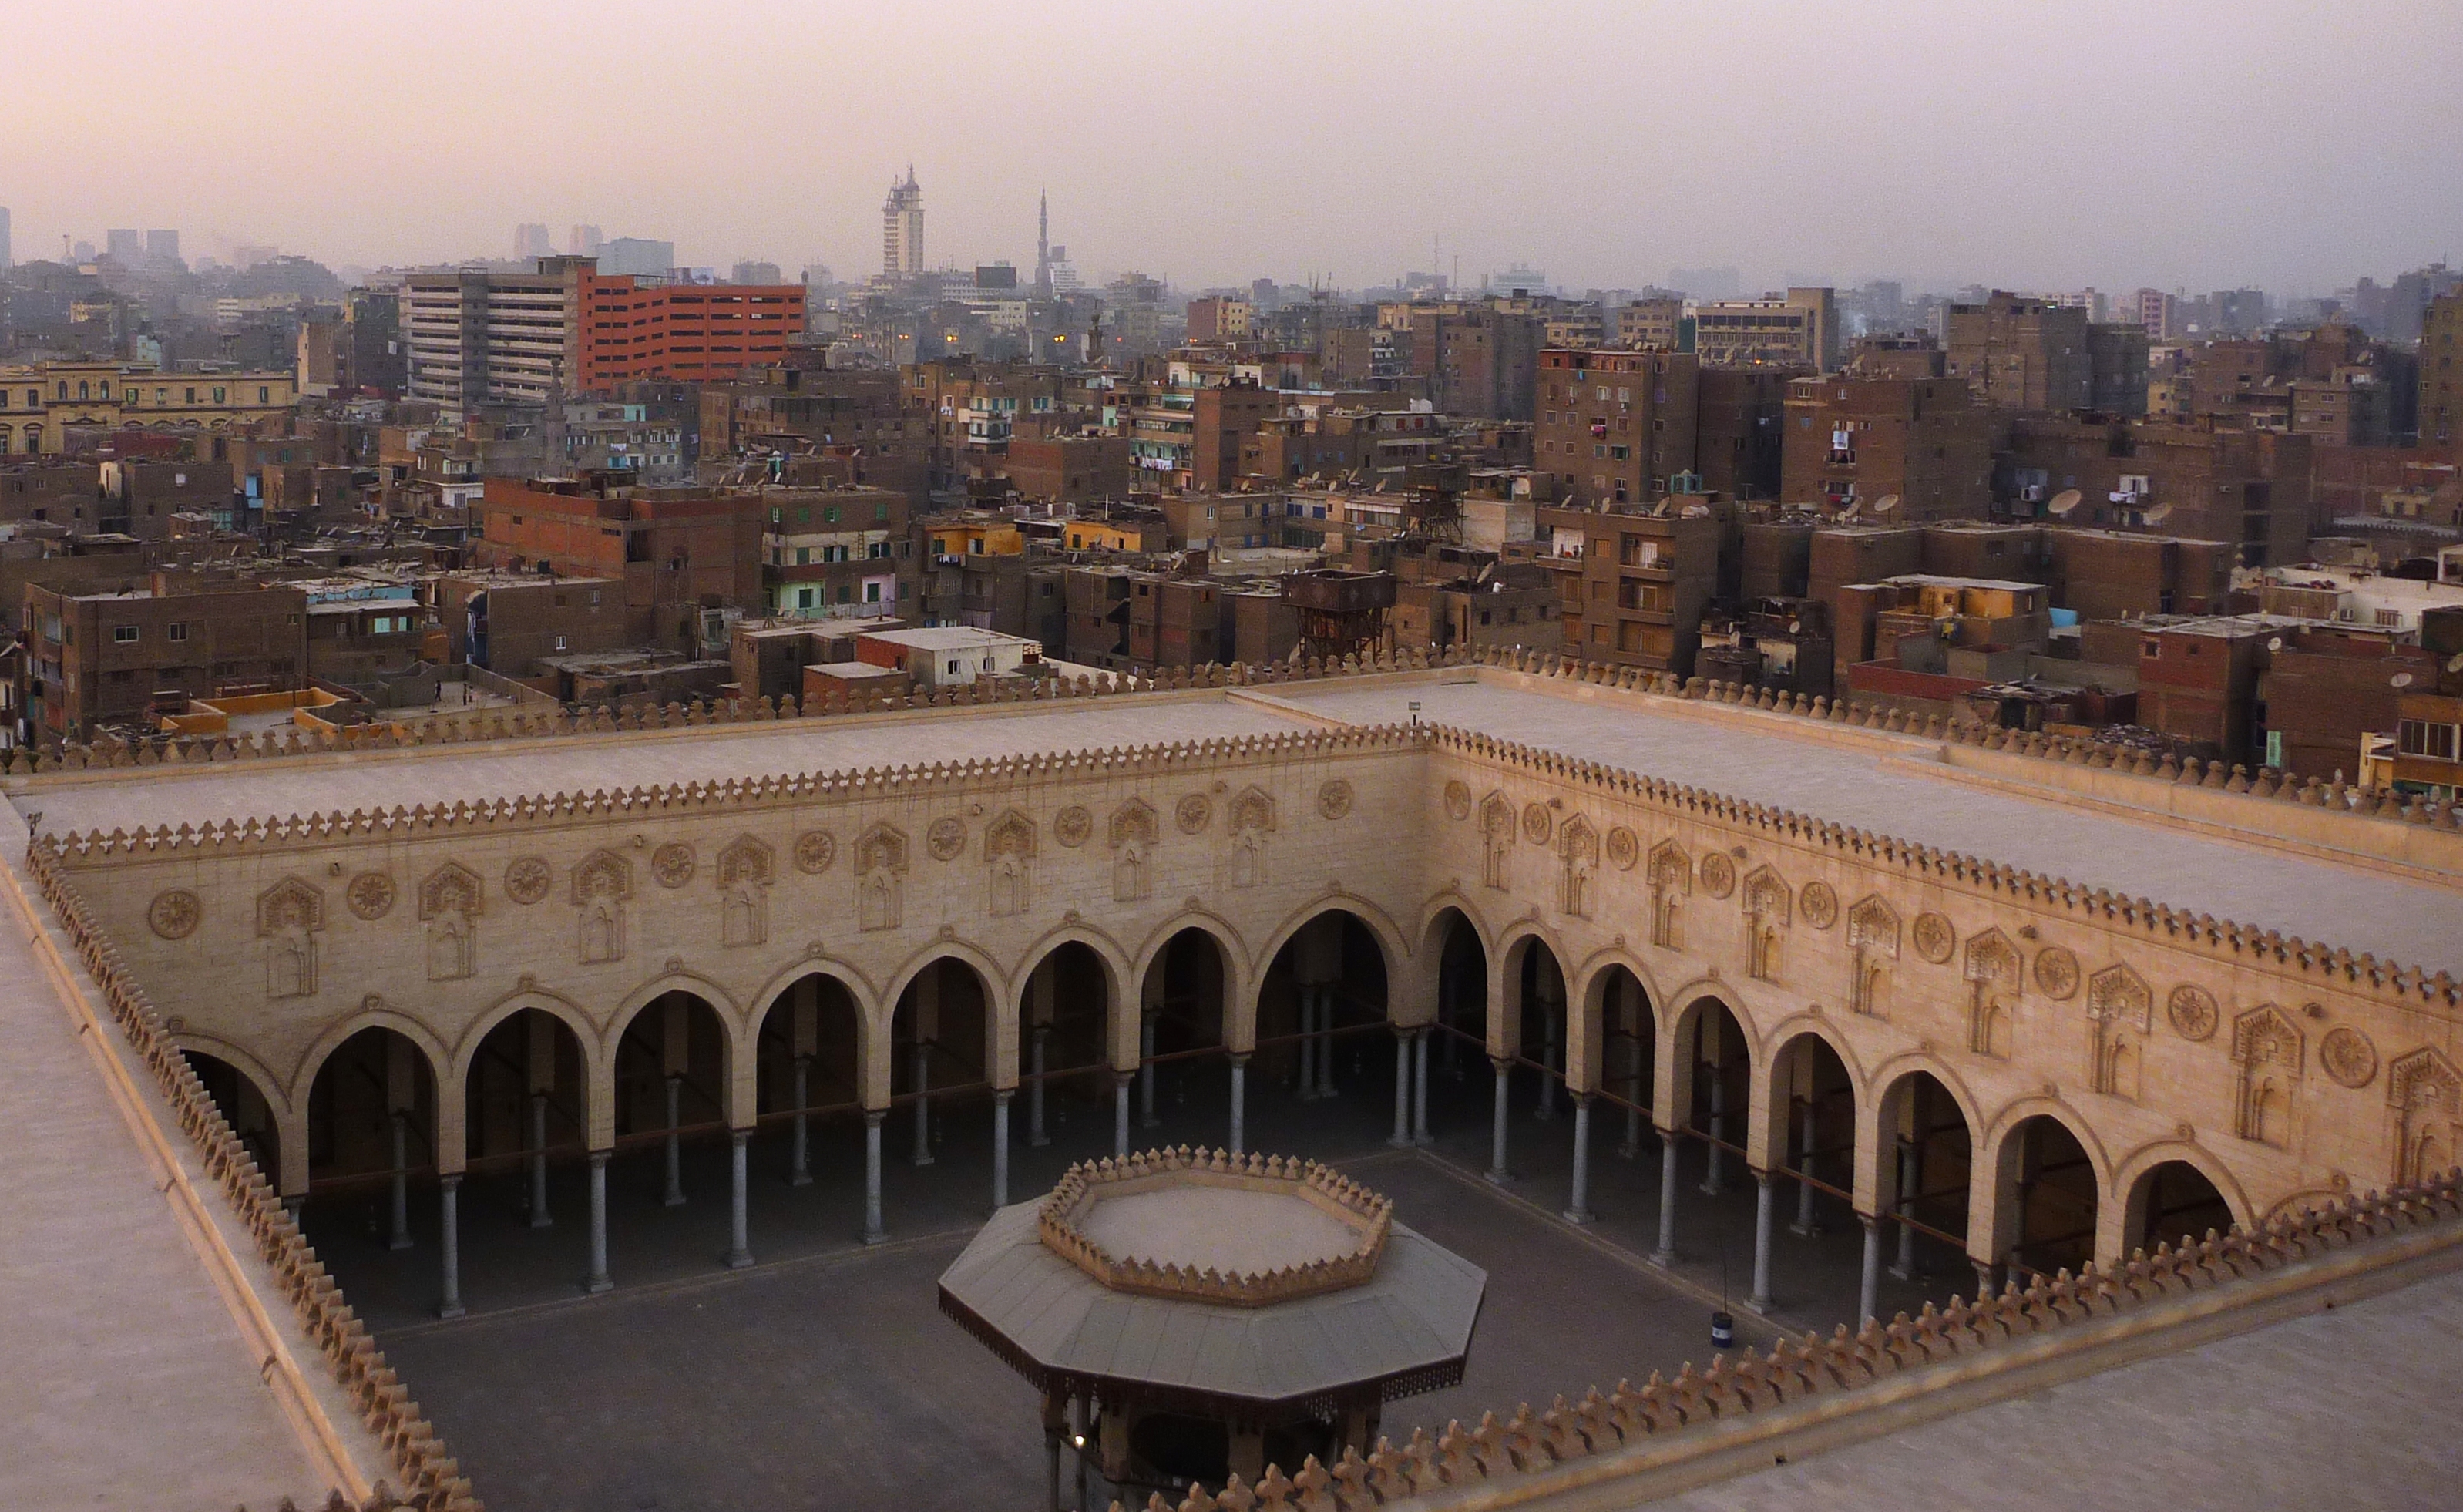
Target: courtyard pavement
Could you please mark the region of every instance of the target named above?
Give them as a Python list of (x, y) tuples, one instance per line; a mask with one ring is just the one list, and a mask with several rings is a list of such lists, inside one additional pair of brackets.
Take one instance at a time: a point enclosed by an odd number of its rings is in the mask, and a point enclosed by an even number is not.
[[(490, 1505), (503, 1512), (763, 1506), (1028, 1507), (1040, 1490), (1041, 1454), (1034, 1392), (937, 1310), (935, 1282), (990, 1211), (990, 1105), (981, 1099), (949, 1108), (928, 1168), (911, 1165), (911, 1116), (901, 1108), (884, 1127), (885, 1246), (861, 1246), (861, 1125), (849, 1119), (816, 1125), (812, 1187), (788, 1187), (785, 1132), (764, 1132), (752, 1150), (750, 1222), (755, 1267), (726, 1271), (725, 1145), (687, 1146), (685, 1208), (662, 1208), (657, 1149), (621, 1152), (609, 1168), (611, 1294), (581, 1296), (586, 1232), (579, 1168), (552, 1168), (552, 1229), (528, 1228), (514, 1173), (472, 1178), (463, 1198), (464, 1320), (437, 1322), (433, 1187), (414, 1193), (414, 1248), (388, 1252), (376, 1227), (381, 1194), (320, 1195), (305, 1216), (310, 1235)], [(1766, 1344), (1775, 1334), (1739, 1305), (1749, 1280), (1753, 1185), (1732, 1158), (1726, 1194), (1703, 1197), (1699, 1150), (1683, 1155), (1677, 1273), (1663, 1274), (1641, 1259), (1656, 1238), (1658, 1153), (1647, 1133), (1637, 1159), (1618, 1158), (1621, 1118), (1599, 1119), (1593, 1132), (1594, 1226), (1561, 1220), (1570, 1171), (1571, 1112), (1538, 1121), (1527, 1073), (1511, 1114), (1515, 1181), (1500, 1189), (1484, 1180), (1491, 1080), (1487, 1067), (1431, 1074), (1432, 1150), (1390, 1150), (1390, 1052), (1370, 1036), (1334, 1101), (1306, 1103), (1253, 1076), (1249, 1124), (1253, 1148), (1326, 1159), (1395, 1199), (1399, 1218), (1489, 1271), (1488, 1293), (1461, 1385), (1390, 1405), (1384, 1428), (1398, 1437), (1457, 1418), (1707, 1361), (1725, 1250), (1743, 1338)], [(1776, 1323), (1826, 1330), (1853, 1310), (1861, 1236), (1843, 1207), (1824, 1202), (1831, 1228), (1814, 1240), (1780, 1232), (1775, 1254)], [(1047, 1190), (1070, 1161), (1109, 1152), (1109, 1105), (1055, 1098), (1052, 1145), (1028, 1149), (1024, 1101), (1014, 1106), (1014, 1200)], [(1157, 1129), (1137, 1130), (1136, 1145), (1217, 1142), (1224, 1127), (1222, 1063), (1196, 1060), (1165, 1068)], [(1973, 1280), (1964, 1263), (1945, 1254), (1936, 1296)], [(1916, 1305), (1927, 1287), (1890, 1282), (1884, 1310)]]

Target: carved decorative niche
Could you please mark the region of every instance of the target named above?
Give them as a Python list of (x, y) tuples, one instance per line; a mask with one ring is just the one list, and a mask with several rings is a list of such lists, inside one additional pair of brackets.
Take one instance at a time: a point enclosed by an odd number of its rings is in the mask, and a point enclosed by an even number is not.
[(1592, 915), (1601, 844), (1597, 830), (1586, 817), (1576, 813), (1559, 827), (1556, 848), (1559, 861), (1558, 909), (1569, 917), (1587, 918)]
[(2365, 1034), (2348, 1026), (2336, 1026), (2322, 1038), (2320, 1048), (2321, 1064), (2330, 1078), (2346, 1088), (2363, 1088), (2375, 1077), (2379, 1063), (2377, 1050)]
[(1889, 976), (1900, 954), (1901, 924), (1896, 911), (1877, 893), (1862, 899), (1848, 909), (1848, 935), (1852, 973), (1849, 988), (1850, 1012), (1876, 1017), (1885, 1016)]
[(476, 975), (477, 959), (476, 927), (483, 909), (484, 887), (478, 874), (458, 863), (447, 862), (421, 883), (418, 893), (418, 916), (424, 928), (427, 977), (432, 981), (462, 979)]
[(1556, 819), (1546, 803), (1534, 800), (1524, 805), (1521, 814), (1521, 826), (1524, 839), (1535, 845), (1541, 845), (1548, 843)]
[(930, 822), (926, 834), (927, 853), (937, 862), (952, 862), (965, 851), (967, 842), (967, 828), (964, 821), (954, 816), (946, 816)]
[(613, 850), (599, 849), (583, 858), (574, 870), (571, 894), (578, 912), (578, 957), (582, 964), (604, 964), (622, 960), (625, 952), (626, 909), (634, 889), (631, 862)]
[(1027, 912), (1031, 906), (1032, 869), (1036, 848), (1037, 828), (1031, 818), (1014, 808), (1005, 811), (985, 829), (984, 849), (987, 870), (990, 914), (1000, 918)]
[(1091, 812), (1085, 805), (1070, 804), (1062, 808), (1054, 816), (1053, 826), (1056, 842), (1064, 847), (1073, 849), (1083, 845), (1092, 836), (1094, 824)]
[(1990, 929), (1971, 938), (1967, 944), (1962, 975), (1971, 987), (1969, 1049), (1975, 1054), (2008, 1061), (2013, 1055), (2016, 1010), (2023, 989), (2024, 967), (2016, 947), (1998, 929)]
[(1116, 809), (1106, 823), (1107, 844), (1113, 853), (1113, 886), (1116, 902), (1139, 902), (1150, 897), (1156, 848), (1160, 839), (1160, 820), (1155, 810), (1142, 800), (1132, 798)]
[(2293, 1126), (2303, 1071), (2303, 1035), (2292, 1019), (2273, 1004), (2262, 1004), (2234, 1019), (2230, 1055), (2236, 1069), (2235, 1131), (2240, 1138), (2288, 1150), (2293, 1147)]
[(1480, 808), (1480, 826), (1483, 844), (1483, 885), (1491, 888), (1506, 890), (1511, 888), (1512, 856), (1519, 822), (1514, 804), (1500, 790), (1483, 799)]
[(319, 934), (325, 926), (324, 896), (317, 887), (293, 876), (276, 883), (259, 895), (256, 911), (257, 934), (263, 944), (268, 997), (278, 999), (313, 996), (317, 990)]
[(1663, 842), (1651, 850), (1646, 873), (1651, 898), (1653, 945), (1663, 949), (1679, 950), (1683, 949), (1682, 902), (1690, 895), (1692, 887), (1692, 863), (1687, 851), (1674, 840)]
[(775, 876), (775, 853), (768, 844), (750, 834), (740, 834), (718, 852), (714, 867), (715, 882), (720, 897), (723, 946), (734, 947), (767, 943), (767, 897)]
[(2168, 1019), (2175, 1032), (2190, 1041), (2204, 1041), (2213, 1035), (2220, 1021), (2220, 1011), (2214, 996), (2205, 988), (2191, 984), (2183, 984), (2175, 987), (2169, 996), (2167, 1005)]
[(345, 889), (345, 901), (352, 913), (362, 920), (375, 921), (388, 913), (396, 901), (397, 887), (390, 874), (375, 871), (364, 871), (354, 876)]
[(1776, 980), (1781, 970), (1784, 938), (1791, 920), (1791, 888), (1776, 870), (1766, 866), (1755, 868), (1744, 881), (1742, 902), (1747, 939), (1748, 975), (1755, 979)]
[(2146, 1040), (2151, 1031), (2152, 993), (2146, 981), (2126, 964), (2116, 964), (2095, 973), (2087, 981), (2086, 1012), (2089, 1022), (2089, 1082), (2094, 1091), (2133, 1101), (2140, 1097)]
[(1448, 816), (1456, 821), (1463, 821), (1470, 817), (1472, 805), (1471, 788), (1459, 779), (1449, 779), (1444, 786), (1444, 802)]
[(175, 888), (161, 892), (150, 903), (147, 912), (148, 927), (161, 938), (174, 941), (184, 939), (194, 933), (202, 921), (202, 907), (198, 894), (188, 889)]
[(2387, 1093), (2393, 1158), (2391, 1179), (2397, 1185), (2418, 1184), (2453, 1170), (2463, 1150), (2463, 1075), (2437, 1048), (2424, 1047), (2396, 1058), (2387, 1066)]
[(795, 864), (800, 872), (816, 875), (826, 872), (834, 863), (838, 844), (833, 834), (826, 829), (814, 829), (799, 834), (794, 844), (793, 852)]
[(543, 901), (552, 889), (553, 868), (546, 860), (536, 857), (524, 857), (508, 864), (502, 884), (507, 897), (517, 905), (530, 906)]
[(1939, 913), (1928, 911), (1918, 914), (1911, 929), (1911, 941), (1918, 954), (1929, 963), (1941, 964), (1948, 962), (1956, 948), (1956, 935), (1949, 920)]
[(1340, 821), (1349, 813), (1355, 800), (1354, 787), (1348, 780), (1335, 779), (1326, 782), (1320, 787), (1318, 798), (1318, 807), (1321, 817), (1329, 821)]
[(1827, 931), (1837, 923), (1840, 900), (1828, 883), (1817, 880), (1806, 884), (1799, 893), (1798, 906), (1803, 920), (1816, 930)]
[(902, 831), (883, 822), (868, 828), (855, 841), (854, 863), (860, 929), (874, 931), (899, 928), (903, 914), (903, 888), (909, 859), (908, 841)]
[(697, 868), (697, 858), (691, 845), (682, 842), (672, 842), (660, 845), (653, 853), (650, 866), (653, 877), (661, 887), (672, 889), (680, 887), (690, 882)]
[(1273, 798), (1262, 789), (1251, 786), (1234, 798), (1230, 806), (1231, 839), (1229, 882), (1234, 888), (1263, 886), (1268, 878), (1268, 840), (1276, 827), (1276, 809)]

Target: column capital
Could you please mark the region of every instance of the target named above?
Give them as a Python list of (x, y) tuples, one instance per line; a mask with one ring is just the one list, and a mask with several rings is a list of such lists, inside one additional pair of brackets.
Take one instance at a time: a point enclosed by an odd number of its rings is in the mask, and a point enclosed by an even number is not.
[(612, 1157), (613, 1149), (606, 1150), (593, 1150), (587, 1152), (588, 1164), (595, 1169), (603, 1169)]
[(1487, 1057), (1495, 1070), (1501, 1074), (1509, 1070), (1515, 1064), (1515, 1058), (1510, 1056), (1502, 1056), (1491, 1053)]
[(735, 1129), (730, 1130), (730, 1143), (735, 1147), (740, 1149), (747, 1145), (753, 1131), (749, 1129)]
[(888, 1109), (884, 1108), (878, 1109), (867, 1108), (862, 1111), (867, 1129), (879, 1129), (885, 1119)]

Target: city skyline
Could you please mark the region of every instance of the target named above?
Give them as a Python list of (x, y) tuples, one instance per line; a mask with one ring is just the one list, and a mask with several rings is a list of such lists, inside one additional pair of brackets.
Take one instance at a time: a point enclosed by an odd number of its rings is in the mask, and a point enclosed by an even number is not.
[[(5, 186), (19, 261), (129, 225), (184, 227), (192, 254), (238, 243), (279, 245), (333, 265), (403, 266), (508, 253), (516, 225), (589, 223), (676, 243), (680, 262), (723, 268), (743, 257), (851, 271), (877, 264), (881, 186), (912, 160), (932, 202), (932, 265), (1032, 259), (1037, 189), (1052, 186), (1055, 234), (1090, 274), (1136, 269), (1193, 289), (1266, 276), (1364, 288), (1436, 259), (1466, 278), (1521, 262), (1567, 288), (1641, 286), (1680, 266), (1737, 266), (1749, 290), (1810, 268), (1838, 284), (1892, 276), (1921, 287), (2264, 288), (2315, 294), (2452, 254), (2463, 183), (2436, 161), (2463, 108), (2437, 81), (2463, 69), (2463, 43), (2428, 4), (2356, 23), (2278, 7), (2090, 8), (2051, 35), (1921, 4), (1818, 31), (1786, 6), (1741, 7), (1706, 19), (1673, 9), (1551, 12), (1549, 34), (1580, 35), (1600, 76), (1642, 81), (1627, 109), (1536, 83), (1497, 90), (1494, 40), (1478, 28), (1369, 8), (1288, 32), (1271, 11), (1165, 19), (1150, 56), (1206, 56), (1220, 109), (1193, 115), (1177, 81), (1122, 77), (1099, 91), (1049, 87), (1130, 11), (1075, 6), (1015, 34), (943, 36), (882, 16), (811, 17), (751, 5), (636, 61), (592, 58), (591, 87), (616, 96), (658, 82), (665, 112), (574, 115), (583, 79), (543, 7), (492, 7), (495, 46), (472, 55), (419, 23), (434, 10), (367, 3), (266, 29), (272, 72), (379, 20), (438, 100), (485, 99), (485, 110), (399, 114), (350, 99), (268, 172), (262, 137), (221, 124), (180, 63), (206, 33), (272, 11), (236, 0), (135, 29), (127, 68), (165, 117), (202, 112), (173, 148), (142, 118), (80, 119), (62, 42), (28, 39), (29, 147)], [(797, 58), (868, 55), (915, 60), (881, 82), (860, 74), (823, 92), (745, 89), (740, 55), (753, 45), (791, 77)], [(1837, 78), (1836, 104), (1772, 91), (1749, 113), (1711, 79)], [(721, 120), (738, 148), (715, 170), (677, 120)], [(100, 150), (131, 162), (102, 200), (74, 166)], [(1110, 178), (1088, 144), (1139, 142), (1138, 171)], [(452, 198), (397, 192), (453, 161)], [(2267, 129), (2249, 129), (2252, 100), (2267, 102)], [(1471, 112), (1433, 77), (1478, 95)], [(746, 194), (744, 186), (787, 184), (797, 193)]]

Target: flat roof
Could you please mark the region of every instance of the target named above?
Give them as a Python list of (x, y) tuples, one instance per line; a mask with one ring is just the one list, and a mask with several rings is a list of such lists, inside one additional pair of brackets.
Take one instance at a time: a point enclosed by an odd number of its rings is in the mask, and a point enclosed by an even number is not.
[(862, 631), (863, 638), (924, 649), (965, 649), (995, 645), (1033, 645), (1035, 641), (1004, 632), (963, 626), (932, 627)]

